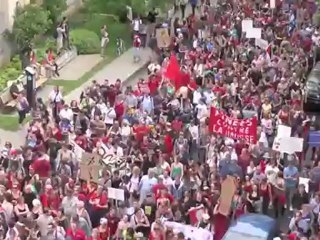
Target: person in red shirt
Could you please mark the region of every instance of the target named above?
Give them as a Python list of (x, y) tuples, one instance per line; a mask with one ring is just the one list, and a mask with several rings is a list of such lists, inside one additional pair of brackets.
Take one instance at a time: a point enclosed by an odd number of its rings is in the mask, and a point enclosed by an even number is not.
[(150, 95), (153, 96), (157, 93), (158, 88), (160, 84), (161, 78), (157, 75), (154, 74), (150, 76), (148, 83), (149, 91), (150, 91)]
[(66, 231), (66, 237), (70, 239), (71, 240), (87, 240), (86, 234), (84, 230), (82, 230), (79, 226), (79, 217), (80, 216), (76, 215), (72, 217), (71, 221), (70, 226)]
[(121, 122), (123, 116), (125, 112), (125, 110), (124, 101), (122, 100), (123, 101), (116, 102), (115, 105), (114, 109), (116, 113), (116, 117), (119, 122)]
[[(47, 208), (51, 208), (52, 203), (51, 200), (53, 200), (53, 190), (52, 186), (48, 184), (48, 185), (45, 186), (45, 191), (40, 196), (40, 200), (42, 204), (43, 207)], [(57, 208), (56, 210), (58, 210)]]
[(165, 186), (165, 188), (160, 190), (160, 193), (155, 196), (155, 197), (157, 204), (158, 205), (163, 202), (167, 202), (166, 201), (170, 202), (170, 204), (172, 204), (174, 200), (173, 196), (169, 193), (167, 188)]
[(45, 154), (43, 154), (40, 156), (33, 162), (32, 167), (36, 175), (37, 174), (38, 174), (40, 178), (49, 178), (51, 170), (51, 166), (50, 164), (49, 157)]
[(119, 224), (120, 220), (116, 215), (116, 212), (114, 208), (112, 208), (107, 216), (107, 226), (109, 230), (110, 236), (111, 236), (115, 235), (118, 227), (118, 222)]
[(91, 213), (92, 227), (94, 228), (98, 226), (99, 224), (99, 220), (107, 213), (108, 207), (108, 200), (106, 191), (104, 190), (102, 186), (98, 186), (97, 190), (93, 192), (90, 196), (89, 201), (90, 206), (91, 204), (92, 209)]

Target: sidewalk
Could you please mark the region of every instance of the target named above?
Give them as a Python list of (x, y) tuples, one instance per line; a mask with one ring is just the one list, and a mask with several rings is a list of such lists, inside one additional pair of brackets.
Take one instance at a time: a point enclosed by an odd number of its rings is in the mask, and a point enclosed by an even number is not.
[[(154, 57), (152, 51), (149, 49), (143, 49), (141, 52), (142, 60), (138, 63), (133, 63), (133, 49), (131, 48), (123, 54), (104, 67), (101, 71), (97, 72), (94, 76), (82, 85), (77, 88), (64, 97), (65, 101), (69, 103), (73, 100), (78, 100), (82, 91), (91, 84), (92, 81), (95, 80), (101, 83), (106, 79), (108, 79), (110, 83), (115, 83), (117, 79), (119, 79), (124, 82), (148, 64)], [(0, 145), (3, 145), (5, 141), (11, 142), (15, 147), (19, 147), (25, 144), (25, 137), (28, 129), (24, 128), (20, 130), (15, 132), (0, 129)], [(68, 66), (65, 67), (68, 68)], [(77, 73), (74, 74), (77, 75)]]

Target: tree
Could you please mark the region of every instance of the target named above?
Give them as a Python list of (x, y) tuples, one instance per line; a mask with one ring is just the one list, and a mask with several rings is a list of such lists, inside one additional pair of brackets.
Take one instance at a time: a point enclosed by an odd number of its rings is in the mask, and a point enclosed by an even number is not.
[(22, 56), (30, 47), (30, 45), (37, 36), (44, 35), (50, 28), (52, 24), (51, 20), (49, 18), (49, 12), (45, 10), (41, 7), (36, 5), (28, 5), (24, 7), (17, 9), (16, 14), (14, 18), (14, 22), (12, 32), (12, 37), (15, 42), (20, 53)]
[(44, 0), (42, 5), (45, 10), (49, 11), (49, 19), (53, 22), (51, 23), (55, 24), (60, 20), (60, 16), (61, 18), (63, 12), (67, 10), (67, 5), (66, 0)]

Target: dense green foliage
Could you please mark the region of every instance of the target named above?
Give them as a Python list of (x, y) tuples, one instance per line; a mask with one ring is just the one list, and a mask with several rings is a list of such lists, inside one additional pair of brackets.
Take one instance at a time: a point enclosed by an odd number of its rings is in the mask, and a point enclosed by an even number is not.
[(67, 10), (67, 5), (66, 0), (43, 0), (43, 8), (49, 12), (49, 18), (54, 25), (55, 26), (60, 20), (61, 22), (61, 16), (64, 11)]
[(16, 16), (14, 18), (14, 23), (12, 31), (13, 38), (17, 45), (19, 50), (24, 49), (31, 44), (36, 37), (45, 34), (50, 28), (53, 22), (49, 18), (49, 12), (45, 10), (41, 7), (36, 5), (28, 5), (23, 8), (17, 10)]
[(71, 44), (75, 46), (77, 49), (79, 54), (94, 54), (99, 52), (100, 50), (100, 41), (98, 36), (95, 32), (85, 29), (75, 29), (70, 32), (70, 36)]

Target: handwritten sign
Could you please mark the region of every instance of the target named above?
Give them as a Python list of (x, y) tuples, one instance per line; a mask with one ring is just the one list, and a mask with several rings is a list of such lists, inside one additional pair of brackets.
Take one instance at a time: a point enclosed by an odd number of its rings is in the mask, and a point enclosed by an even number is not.
[(98, 182), (100, 169), (101, 169), (100, 156), (96, 154), (84, 152), (82, 155), (82, 158), (80, 164), (80, 174), (79, 178), (84, 180), (94, 182)]
[(255, 117), (244, 119), (239, 119), (230, 117), (224, 113), (224, 112), (213, 107), (211, 107), (211, 110), (209, 122), (209, 131), (234, 139), (242, 139), (249, 143), (257, 143), (257, 118)]
[(168, 29), (166, 28), (157, 28), (156, 31), (156, 36), (157, 44), (159, 48), (166, 48), (170, 46), (171, 42), (170, 35), (169, 37)]

